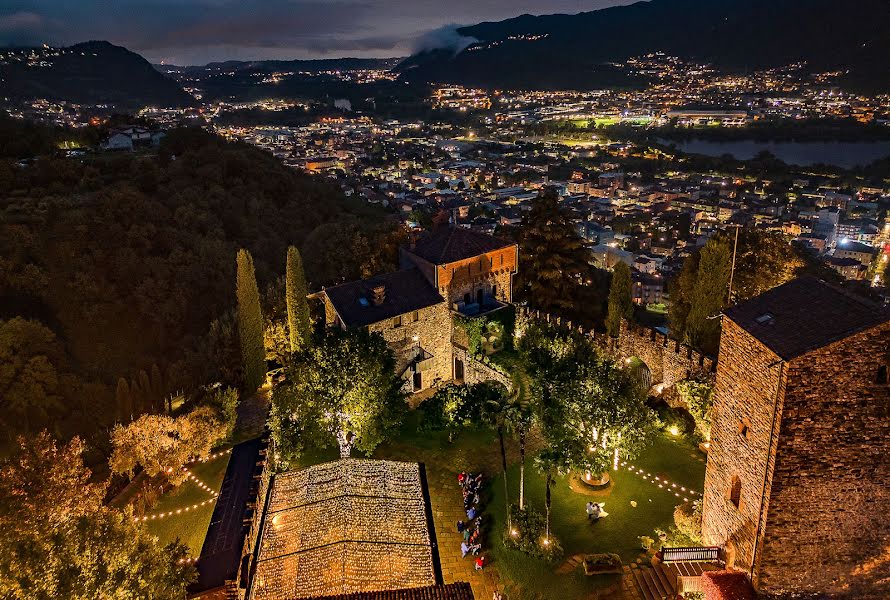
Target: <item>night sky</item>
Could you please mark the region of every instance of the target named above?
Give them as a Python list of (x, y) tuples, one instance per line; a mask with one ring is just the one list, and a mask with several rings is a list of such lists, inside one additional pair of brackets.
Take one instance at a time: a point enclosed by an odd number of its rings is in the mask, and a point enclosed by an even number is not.
[(456, 39), (452, 25), (504, 19), (522, 14), (573, 13), (628, 3), (632, 0), (147, 0), (0, 0), (0, 45), (65, 45), (95, 39), (107, 40), (139, 52), (151, 61), (178, 64), (203, 64), (210, 61), (237, 59), (280, 58), (381, 57), (404, 56), (421, 47), (446, 45)]

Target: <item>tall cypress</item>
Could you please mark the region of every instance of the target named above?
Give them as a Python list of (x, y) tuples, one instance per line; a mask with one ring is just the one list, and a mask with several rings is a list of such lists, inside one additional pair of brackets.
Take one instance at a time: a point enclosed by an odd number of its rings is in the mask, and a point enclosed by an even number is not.
[(121, 376), (117, 383), (115, 398), (119, 417), (122, 422), (129, 422), (133, 420), (133, 410), (132, 399), (129, 386), (126, 379)]
[(260, 299), (252, 256), (246, 249), (240, 249), (237, 255), (237, 269), (236, 292), (238, 308), (238, 320), (241, 352), (244, 371), (243, 384), (246, 391), (251, 392), (255, 390), (262, 384), (265, 377), (266, 369), (264, 341), (263, 320)]
[(286, 299), (289, 335), (291, 351), (295, 352), (308, 343), (310, 339), (310, 316), (307, 298), (307, 287), (301, 255), (296, 247), (290, 246), (287, 251), (286, 266)]
[(623, 261), (619, 261), (613, 269), (608, 301), (608, 312), (606, 323), (608, 334), (616, 338), (619, 334), (622, 319), (630, 320), (633, 315), (632, 278), (630, 269)]

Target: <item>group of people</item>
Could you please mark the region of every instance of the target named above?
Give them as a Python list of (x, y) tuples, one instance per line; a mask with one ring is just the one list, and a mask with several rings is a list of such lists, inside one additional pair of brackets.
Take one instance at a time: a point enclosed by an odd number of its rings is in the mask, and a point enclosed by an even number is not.
[(485, 563), (485, 557), (480, 555), (482, 549), (483, 519), (480, 506), (483, 477), (482, 473), (477, 474), (462, 472), (457, 475), (458, 484), (462, 491), (464, 507), (467, 517), (466, 521), (461, 519), (457, 523), (457, 531), (462, 534), (461, 551), (463, 558), (469, 554), (475, 557), (475, 570), (483, 570)]

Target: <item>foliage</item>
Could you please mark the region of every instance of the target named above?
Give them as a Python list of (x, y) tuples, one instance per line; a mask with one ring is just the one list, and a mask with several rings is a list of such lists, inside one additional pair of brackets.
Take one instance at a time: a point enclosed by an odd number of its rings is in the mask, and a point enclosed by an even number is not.
[(522, 510), (514, 504), (511, 508), (511, 522), (504, 530), (503, 538), (505, 547), (522, 552), (534, 557), (540, 558), (549, 562), (555, 562), (561, 558), (563, 551), (558, 539), (551, 535), (546, 537), (546, 524), (544, 515), (539, 510), (529, 507)]
[(690, 379), (682, 381), (676, 384), (676, 388), (682, 400), (686, 405), (695, 420), (697, 433), (704, 440), (710, 440), (713, 399), (713, 383), (706, 381), (699, 381)]
[(622, 568), (622, 562), (620, 556), (614, 553), (596, 553), (585, 556), (583, 563), (586, 574), (601, 573), (611, 571), (619, 572)]
[[(734, 233), (721, 233), (713, 238), (697, 253), (687, 257), (680, 275), (670, 285), (671, 303), (669, 317), (672, 335), (709, 354), (716, 355), (720, 329), (719, 319), (713, 317), (726, 306), (733, 247), (735, 243)], [(739, 230), (735, 269), (732, 279), (732, 303), (749, 299), (805, 273), (812, 273), (822, 278), (835, 279), (834, 275), (808, 257), (804, 249), (791, 243), (781, 234), (756, 230), (743, 229)]]
[(28, 441), (22, 437), (20, 450), (0, 468), (0, 526), (5, 532), (0, 541), (0, 597), (18, 600), (69, 598), (75, 600), (149, 598), (186, 598), (186, 586), (194, 576), (194, 568), (181, 562), (188, 554), (185, 546), (176, 542), (162, 548), (130, 514), (117, 511), (101, 505), (107, 484), (90, 483), (91, 472), (84, 467), (81, 457), (83, 443), (77, 438), (61, 447), (44, 431)]
[(209, 404), (215, 408), (225, 425), (225, 439), (231, 439), (237, 423), (237, 409), (240, 402), (238, 391), (235, 388), (219, 386), (212, 393), (209, 400)]
[(398, 263), (398, 248), (405, 238), (405, 233), (403, 229), (392, 224), (369, 225), (367, 220), (351, 217), (344, 217), (334, 222), (322, 224), (308, 235), (302, 248), (302, 254), (308, 280), (312, 282), (313, 287), (336, 284), (372, 276), (380, 273), (394, 270)]
[[(79, 434), (94, 448), (104, 448), (115, 419), (130, 418), (131, 407), (115, 407), (115, 387), (119, 378), (136, 380), (140, 370), (150, 373), (156, 363), (163, 378), (165, 391), (196, 388), (215, 381), (240, 387), (241, 364), (234, 309), (235, 252), (242, 246), (251, 252), (261, 287), (281, 274), (286, 247), (301, 243), (316, 227), (361, 209), (367, 227), (376, 227), (383, 215), (348, 200), (332, 183), (285, 168), (277, 158), (243, 143), (231, 143), (201, 130), (171, 130), (157, 154), (105, 154), (70, 160), (46, 155), (22, 168), (0, 159), (0, 319), (11, 320), (16, 316), (43, 323), (62, 341), (63, 355), (46, 355), (63, 381), (61, 407), (45, 417), (32, 412), (30, 428), (50, 427), (63, 438)], [(6, 149), (16, 134), (0, 128), (0, 148)], [(11, 439), (23, 430), (24, 418), (7, 427)], [(136, 405), (131, 411), (135, 418), (145, 409)], [(358, 263), (363, 258), (355, 254), (348, 259)]]
[(310, 315), (307, 297), (308, 292), (301, 254), (296, 247), (290, 246), (287, 252), (285, 277), (286, 285), (286, 300), (288, 329), (291, 352), (295, 352), (310, 341), (311, 335)]
[(0, 321), (0, 405), (3, 425), (10, 431), (31, 431), (32, 424), (47, 422), (51, 416), (60, 414), (63, 407), (63, 384), (61, 375), (56, 368), (64, 361), (64, 350), (53, 332), (38, 321), (24, 319), (16, 317), (8, 321)]
[(608, 312), (606, 322), (607, 332), (615, 338), (620, 334), (621, 320), (630, 320), (633, 315), (632, 280), (630, 269), (623, 261), (619, 261), (613, 269), (608, 302)]
[(353, 446), (369, 454), (399, 426), (407, 407), (401, 379), (395, 372), (395, 356), (380, 333), (357, 330), (327, 330), (315, 344), (303, 348), (295, 354), (287, 368), (287, 382), (273, 390), (271, 426), (283, 462), (289, 462), (307, 447), (329, 447), (336, 441), (341, 442), (341, 451), (349, 452)]
[(461, 315), (457, 315), (454, 319), (454, 325), (464, 332), (467, 342), (467, 350), (469, 355), (474, 357), (480, 355), (482, 351), (482, 334), (486, 327), (487, 321), (485, 317), (469, 317)]
[(485, 384), (463, 385), (447, 384), (437, 390), (435, 394), (423, 401), (419, 407), (422, 413), (421, 429), (429, 431), (442, 430), (448, 430), (451, 436), (462, 428), (480, 424), (482, 420), (482, 410), (488, 388)]
[(645, 446), (655, 426), (655, 414), (645, 404), (645, 393), (631, 374), (609, 359), (586, 338), (576, 333), (562, 331), (548, 324), (530, 323), (520, 341), (520, 350), (535, 380), (534, 391), (539, 418), (549, 449), (559, 448), (565, 462), (575, 470), (597, 472), (608, 469), (619, 451), (625, 458), (632, 458)]
[(588, 254), (569, 214), (559, 203), (558, 197), (552, 190), (533, 200), (531, 209), (525, 215), (518, 235), (520, 264), (515, 283), (514, 292), (518, 298), (528, 301), (532, 306), (546, 312), (561, 314), (579, 321), (583, 319), (589, 321), (599, 319), (598, 311), (603, 299), (597, 286), (593, 285), (594, 271), (588, 260)]
[(240, 249), (237, 256), (237, 266), (236, 293), (238, 308), (238, 328), (244, 372), (244, 378), (243, 382), (245, 391), (252, 394), (264, 381), (266, 371), (265, 349), (263, 333), (264, 325), (260, 300), (252, 257), (248, 251)]
[(655, 543), (655, 541), (652, 537), (648, 536), (638, 536), (641, 546), (647, 552), (651, 551)]
[(676, 507), (673, 516), (676, 529), (679, 534), (685, 537), (684, 542), (688, 541), (690, 543), (677, 543), (676, 546), (694, 546), (702, 544), (702, 515), (703, 505), (701, 500), (684, 503)]
[(192, 411), (175, 418), (168, 415), (144, 415), (126, 426), (116, 425), (111, 434), (112, 452), (109, 462), (112, 472), (132, 476), (137, 466), (141, 466), (148, 476), (165, 475), (168, 481), (174, 485), (180, 485), (187, 477), (187, 473), (180, 468), (192, 459), (208, 457), (213, 446), (225, 438), (228, 432), (227, 424), (212, 406), (200, 406)]

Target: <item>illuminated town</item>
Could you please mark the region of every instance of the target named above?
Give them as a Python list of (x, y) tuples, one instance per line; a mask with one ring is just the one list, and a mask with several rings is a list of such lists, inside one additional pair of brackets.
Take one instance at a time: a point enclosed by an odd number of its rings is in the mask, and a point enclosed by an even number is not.
[(890, 153), (890, 73), (878, 58), (890, 51), (890, 14), (882, 0), (778, 0), (770, 6), (733, 0), (580, 1), (575, 14), (554, 0), (526, 9), (507, 1), (445, 6), (371, 0), (352, 4), (200, 3), (70, 8), (55, 0), (0, 10), (0, 419), (6, 431), (0, 451), (0, 598), (271, 600), (876, 600), (890, 598)]

